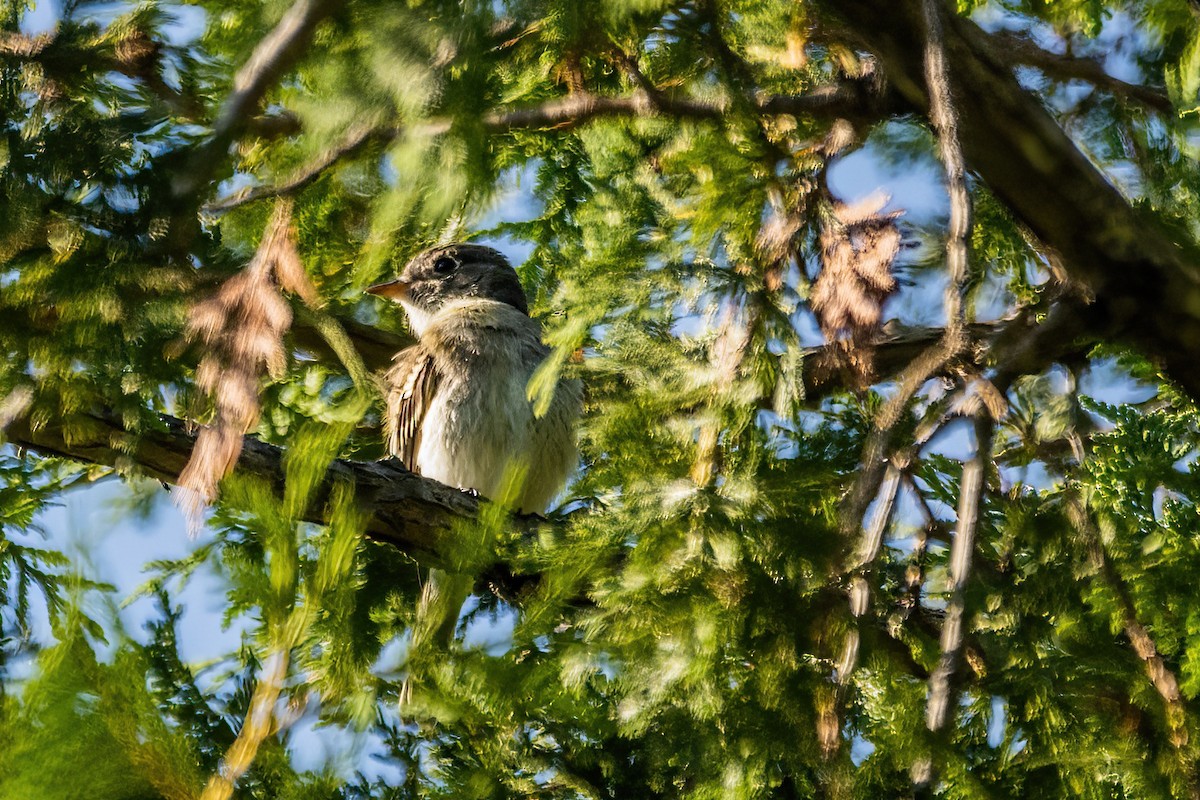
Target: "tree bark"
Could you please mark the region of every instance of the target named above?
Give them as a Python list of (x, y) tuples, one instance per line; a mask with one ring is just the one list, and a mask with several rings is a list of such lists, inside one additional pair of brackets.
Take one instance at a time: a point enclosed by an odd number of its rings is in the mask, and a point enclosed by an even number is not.
[[(476, 496), (416, 475), (394, 461), (362, 462), (339, 459), (330, 464), (323, 487), (309, 509), (309, 521), (324, 522), (325, 495), (336, 480), (354, 483), (358, 502), (371, 514), (365, 532), (372, 539), (392, 545), (425, 565), (441, 566), (446, 538), (451, 534), (455, 523), (475, 517), (481, 504)], [(115, 417), (102, 413), (94, 413), (73, 420), (69, 433), (57, 422), (34, 428), (27, 417), (13, 421), (5, 431), (8, 442), (48, 455), (125, 469), (135, 465), (140, 474), (171, 484), (176, 483), (193, 449), (196, 433), (181, 420), (167, 416), (160, 417), (161, 427), (132, 436)], [(283, 487), (283, 450), (247, 435), (236, 469), (240, 474), (260, 477)]]

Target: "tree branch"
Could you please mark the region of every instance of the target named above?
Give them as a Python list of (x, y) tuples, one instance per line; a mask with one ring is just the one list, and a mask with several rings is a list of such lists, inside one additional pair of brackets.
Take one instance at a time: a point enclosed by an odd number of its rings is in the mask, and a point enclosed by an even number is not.
[(275, 26), (258, 44), (247, 61), (235, 76), (232, 91), (225, 100), (209, 138), (194, 151), (186, 167), (173, 183), (172, 192), (176, 198), (186, 200), (194, 197), (208, 183), (224, 161), (225, 152), (240, 131), (249, 126), (261, 101), (274, 82), (301, 57), (319, 23), (332, 14), (343, 4), (344, 0), (296, 0)]
[[(1163, 365), (1168, 374), (1194, 398), (1200, 398), (1200, 367), (1195, 356), (1200, 349), (1200, 248), (1184, 234), (1167, 228), (1158, 216), (1136, 210), (1074, 144), (1034, 95), (1024, 90), (1013, 76), (1010, 63), (997, 58), (985, 33), (967, 19), (948, 14), (944, 32), (948, 72), (960, 117), (960, 139), (969, 165), (1041, 241), (1060, 254), (1070, 276), (1088, 288), (1096, 300), (1088, 312), (1090, 327), (1137, 347)], [(831, 15), (838, 16), (879, 56), (892, 86), (916, 109), (928, 109), (921, 59), (923, 37), (920, 4), (914, 0), (826, 0), (823, 5)]]
[(201, 214), (218, 215), (232, 209), (261, 199), (292, 195), (307, 187), (317, 180), (323, 172), (342, 159), (358, 152), (371, 142), (395, 138), (397, 132), (374, 126), (360, 126), (352, 129), (341, 142), (327, 150), (312, 162), (296, 172), (292, 176), (281, 183), (248, 188), (205, 205), (201, 208)]
[[(552, 128), (558, 130), (569, 130), (601, 117), (636, 117), (667, 116), (696, 120), (719, 120), (730, 112), (728, 101), (712, 101), (672, 95), (642, 88), (626, 96), (612, 97), (580, 92), (533, 106), (486, 113), (481, 120), (484, 129), (493, 133), (524, 129)], [(436, 137), (449, 132), (454, 124), (453, 118), (441, 117), (407, 126), (390, 125), (356, 128), (347, 133), (344, 139), (280, 183), (255, 187), (217, 200), (203, 207), (205, 213), (218, 214), (257, 200), (296, 193), (314, 182), (324, 172), (343, 158), (355, 154), (371, 142), (390, 142), (404, 133), (414, 136)], [(860, 121), (875, 121), (895, 109), (894, 99), (880, 92), (874, 83), (865, 80), (847, 81), (820, 87), (802, 95), (774, 96), (756, 99), (752, 102), (760, 113), (768, 115), (820, 115)]]
[[(351, 482), (355, 487), (357, 500), (370, 514), (366, 535), (377, 541), (390, 544), (423, 564), (441, 566), (445, 540), (456, 522), (476, 517), (481, 501), (472, 495), (416, 475), (395, 461), (371, 462), (335, 460), (326, 473), (324, 492), (337, 481)], [(125, 469), (136, 465), (142, 474), (169, 484), (176, 483), (193, 449), (196, 435), (182, 420), (167, 416), (160, 417), (160, 427), (133, 436), (113, 415), (95, 413), (73, 419), (69, 432), (60, 422), (34, 428), (27, 417), (16, 420), (5, 431), (8, 442), (45, 454)], [(281, 487), (284, 479), (282, 449), (247, 435), (236, 468), (239, 474), (261, 477)], [(324, 493), (315, 500), (309, 512), (312, 521), (323, 522)]]
[(1035, 67), (1053, 79), (1062, 81), (1079, 80), (1090, 83), (1120, 99), (1128, 100), (1163, 114), (1174, 114), (1174, 108), (1165, 89), (1129, 83), (1109, 74), (1100, 60), (1068, 56), (1047, 51), (1025, 36), (1010, 31), (990, 35), (990, 44), (995, 54), (1013, 64)]
[[(330, 465), (325, 482), (326, 489), (338, 480), (353, 482), (358, 501), (370, 514), (366, 534), (374, 540), (393, 546), (426, 566), (442, 567), (444, 540), (456, 523), (476, 517), (481, 503), (476, 497), (409, 472), (395, 461), (369, 462), (337, 460)], [(44, 454), (126, 470), (134, 468), (143, 475), (171, 484), (176, 482), (194, 447), (196, 432), (185, 421), (162, 415), (156, 428), (133, 435), (114, 413), (100, 411), (72, 418), (69, 430), (60, 419), (35, 427), (27, 416), (17, 416), (4, 430), (8, 443)], [(1023, 317), (1001, 323), (969, 325), (972, 335), (983, 341), (1017, 341), (1037, 355), (1021, 362), (1032, 370), (1042, 368), (1064, 354), (1081, 352), (1081, 346), (1052, 327), (1044, 338)], [(877, 363), (886, 371), (901, 366), (943, 336), (940, 328), (895, 331), (878, 346)], [(379, 369), (390, 363), (391, 356), (407, 342), (406, 338), (350, 321), (341, 320), (368, 368)], [(259, 477), (283, 486), (283, 449), (247, 436), (236, 467), (237, 473)], [(812, 401), (847, 386), (836, 373), (831, 374), (821, 357), (829, 348), (809, 348), (804, 363), (804, 381)], [(293, 326), (292, 339), (314, 349), (329, 349), (314, 328), (300, 315)], [(323, 497), (318, 497), (309, 512), (311, 521), (323, 522)], [(1007, 346), (998, 346), (992, 351), (1003, 357)], [(533, 527), (537, 520), (522, 520), (521, 524)], [(1019, 335), (1012, 334), (1012, 327), (1019, 326)]]

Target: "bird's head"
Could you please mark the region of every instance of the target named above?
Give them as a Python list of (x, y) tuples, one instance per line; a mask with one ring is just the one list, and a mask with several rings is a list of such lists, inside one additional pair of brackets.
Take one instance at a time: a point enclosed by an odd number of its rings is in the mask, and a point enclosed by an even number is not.
[(527, 301), (516, 272), (500, 252), (490, 247), (470, 244), (451, 244), (427, 249), (410, 260), (397, 279), (369, 287), (367, 293), (388, 298), (403, 305), (415, 333), (421, 336), (430, 318), (449, 302), (473, 298), (486, 299), (505, 303), (528, 315)]

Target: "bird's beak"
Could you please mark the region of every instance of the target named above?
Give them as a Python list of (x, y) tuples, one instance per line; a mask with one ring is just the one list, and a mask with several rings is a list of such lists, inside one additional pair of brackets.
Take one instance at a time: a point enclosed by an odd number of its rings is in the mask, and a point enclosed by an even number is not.
[(399, 279), (375, 285), (366, 289), (366, 293), (391, 299), (402, 299), (407, 297), (411, 284)]

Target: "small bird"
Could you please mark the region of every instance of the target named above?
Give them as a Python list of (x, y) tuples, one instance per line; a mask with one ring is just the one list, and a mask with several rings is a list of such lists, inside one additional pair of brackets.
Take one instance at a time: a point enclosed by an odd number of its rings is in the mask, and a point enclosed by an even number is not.
[(499, 251), (480, 245), (452, 244), (425, 250), (410, 261), (396, 280), (370, 287), (367, 292), (395, 300), (404, 307), (418, 343), (399, 352), (385, 378), (387, 405), (384, 422), (387, 452), (414, 472), (446, 484), (494, 498), (512, 469), (529, 470), (512, 503), (522, 513), (543, 513), (577, 464), (573, 427), (582, 407), (579, 381), (560, 380), (546, 415), (537, 418), (527, 388), (532, 374), (551, 352), (541, 341), (541, 326), (529, 316), (525, 294), (515, 271)]
[[(577, 379), (559, 380), (545, 415), (537, 415), (527, 389), (532, 375), (551, 352), (541, 341), (541, 326), (529, 316), (525, 293), (515, 271), (500, 252), (490, 247), (460, 243), (431, 248), (414, 257), (395, 280), (370, 287), (367, 291), (402, 304), (418, 343), (397, 353), (384, 381), (387, 394), (384, 423), (387, 452), (418, 474), (461, 489), (473, 490), (491, 499), (504, 499), (522, 513), (542, 513), (578, 464), (573, 429), (582, 409), (581, 388)], [(447, 641), (451, 638), (462, 602), (470, 591), (470, 581), (434, 573), (426, 584), (418, 611), (418, 626)], [(440, 612), (426, 613), (423, 625), (421, 609), (437, 602), (443, 607)]]

